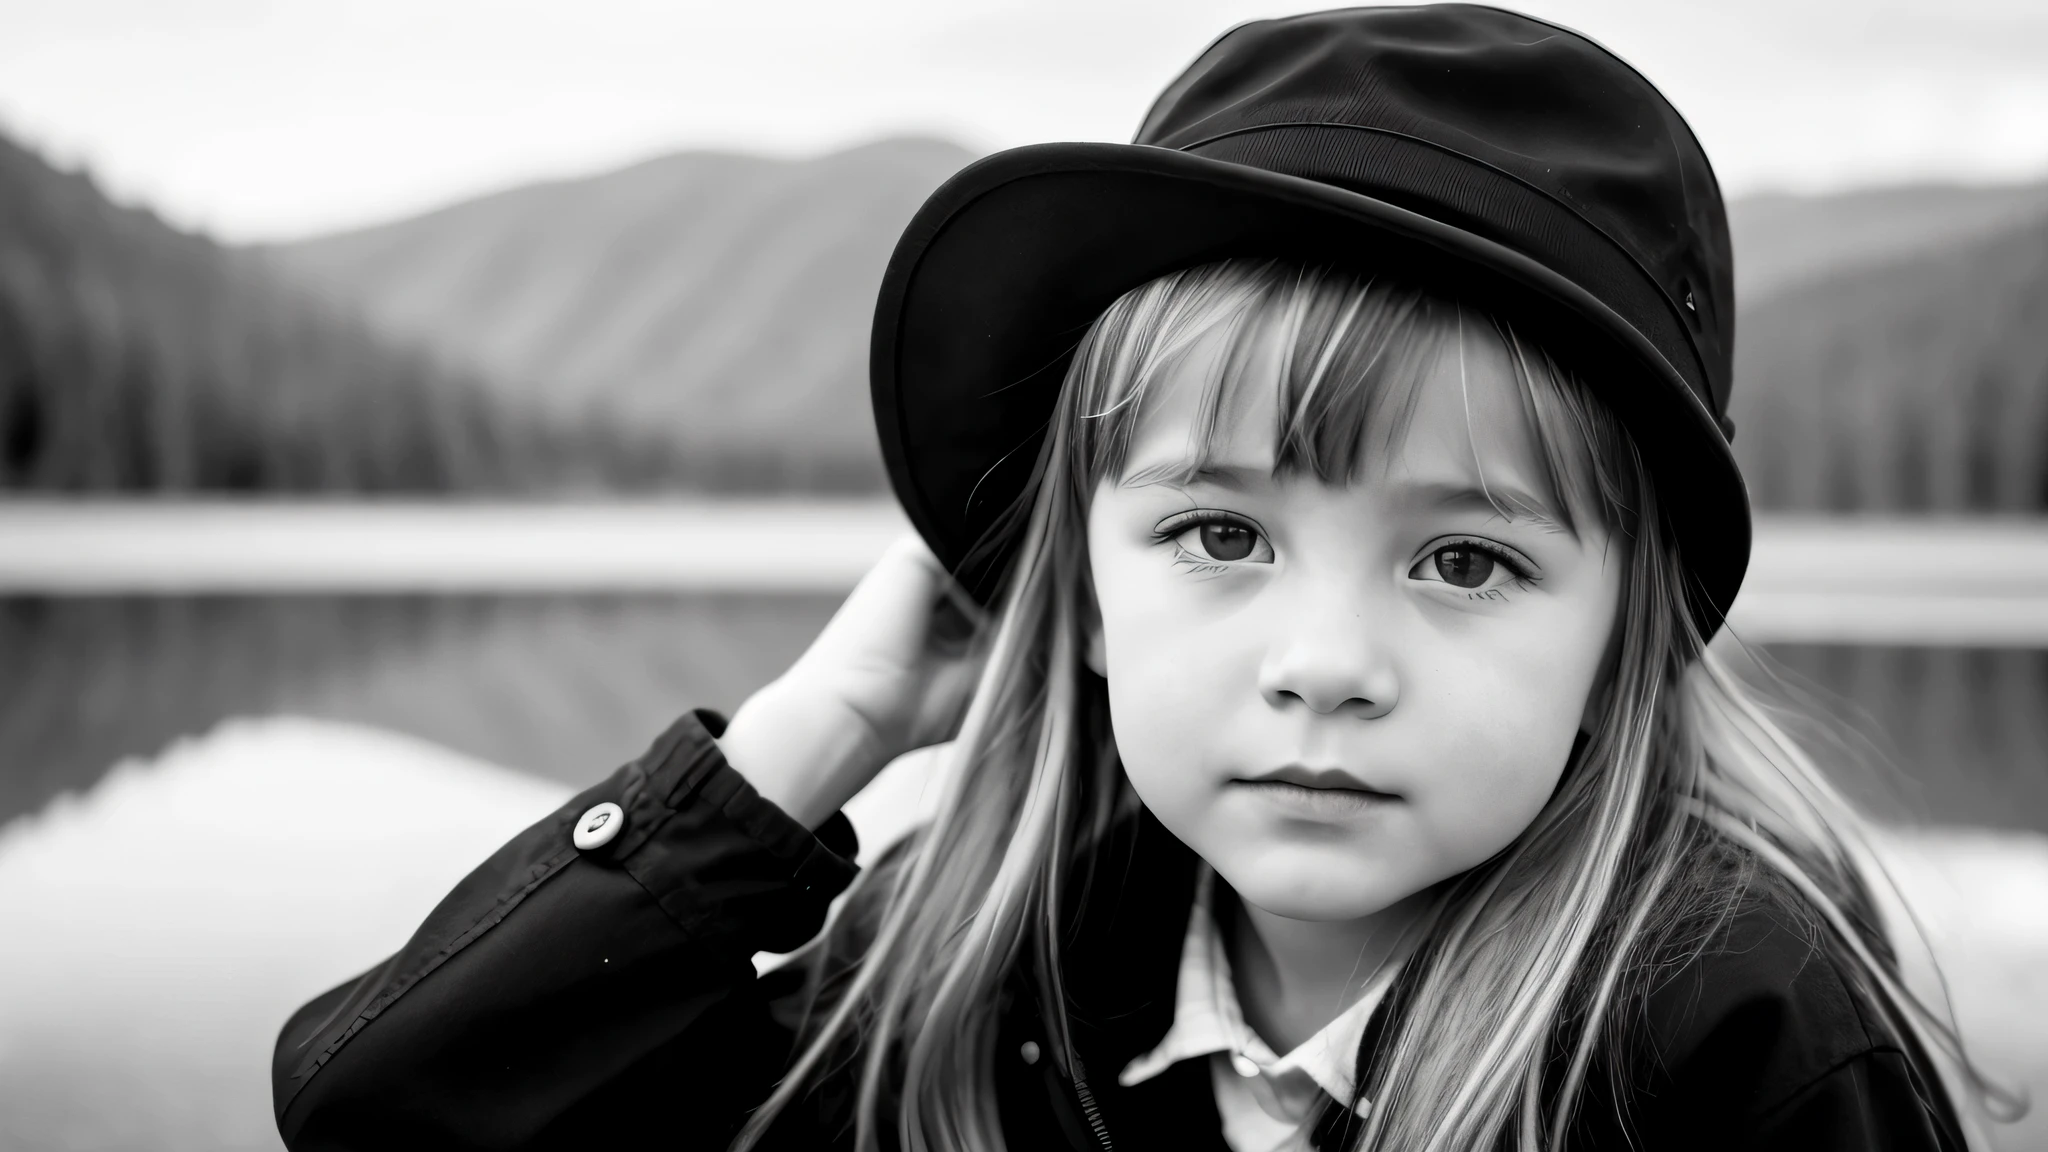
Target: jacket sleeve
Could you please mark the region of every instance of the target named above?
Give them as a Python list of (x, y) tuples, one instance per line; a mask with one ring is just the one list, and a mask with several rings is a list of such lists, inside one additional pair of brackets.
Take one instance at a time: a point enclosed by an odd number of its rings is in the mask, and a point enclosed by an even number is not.
[(1768, 1152), (1963, 1152), (1965, 1146), (1953, 1107), (1919, 1044), (1896, 1033), (1830, 957), (1817, 926), (1801, 906), (1759, 882), (1753, 899), (1731, 919), (1724, 935), (1651, 994), (1645, 1015), (1659, 1052), (1633, 1108), (1643, 1147), (1661, 1149), (1751, 1149)]
[[(818, 934), (831, 901), (856, 875), (852, 826), (837, 814), (814, 835), (759, 795), (722, 757), (715, 741), (723, 718), (699, 710), (681, 718), (643, 755), (505, 844), (446, 896), (401, 951), (374, 969), (304, 1005), (285, 1025), (273, 1054), (273, 1101), (281, 1134), (292, 1152), (422, 1146), (440, 1149), (529, 1149), (587, 1147), (646, 1136), (677, 1148), (720, 1148), (777, 1079), (791, 1047), (787, 994), (800, 981), (787, 970), (756, 980), (753, 953), (792, 951)], [(609, 843), (581, 852), (571, 839), (579, 816), (606, 800), (623, 809), (623, 826)]]
[(1929, 1102), (1928, 1087), (1915, 1073), (1911, 1059), (1898, 1048), (1862, 1052), (1797, 1090), (1790, 1097), (1759, 1118), (1751, 1147), (1770, 1152), (1964, 1152), (1962, 1138), (1945, 1106)]

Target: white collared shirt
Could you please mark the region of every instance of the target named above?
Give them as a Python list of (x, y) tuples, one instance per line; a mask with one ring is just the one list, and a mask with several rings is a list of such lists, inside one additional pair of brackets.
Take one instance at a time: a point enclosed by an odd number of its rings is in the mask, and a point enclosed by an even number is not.
[(1212, 909), (1214, 872), (1203, 864), (1183, 945), (1172, 1026), (1154, 1049), (1130, 1061), (1118, 1078), (1127, 1087), (1150, 1079), (1183, 1060), (1207, 1057), (1225, 1141), (1234, 1152), (1293, 1152), (1310, 1149), (1309, 1136), (1324, 1095), (1348, 1105), (1354, 1088), (1355, 1063), (1366, 1026), (1400, 966), (1391, 962), (1378, 973), (1358, 1001), (1286, 1056), (1278, 1056), (1244, 1021), (1227, 954)]

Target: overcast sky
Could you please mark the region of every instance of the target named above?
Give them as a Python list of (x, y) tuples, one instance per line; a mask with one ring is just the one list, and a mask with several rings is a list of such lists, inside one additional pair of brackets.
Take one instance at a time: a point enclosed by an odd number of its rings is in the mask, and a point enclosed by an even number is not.
[[(67, 166), (86, 165), (119, 200), (149, 204), (174, 222), (235, 240), (290, 238), (379, 221), (527, 180), (592, 172), (676, 149), (719, 146), (799, 156), (895, 132), (937, 133), (981, 150), (1051, 139), (1127, 140), (1154, 93), (1215, 35), (1239, 20), (1311, 9), (1318, 4), (1230, 0), (790, 0), (714, 4), (673, 0), (0, 0), (0, 127)], [(1998, 181), (2048, 176), (2048, 0), (1522, 0), (1521, 8), (1584, 31), (1632, 61), (1669, 95), (1697, 129), (1730, 191), (1827, 189), (1906, 180)]]

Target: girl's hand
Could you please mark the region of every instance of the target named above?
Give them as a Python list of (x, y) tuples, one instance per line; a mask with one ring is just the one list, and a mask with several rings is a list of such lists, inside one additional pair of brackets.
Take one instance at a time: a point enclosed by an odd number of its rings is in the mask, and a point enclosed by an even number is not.
[(896, 541), (858, 584), (806, 652), (783, 674), (741, 705), (718, 742), (728, 762), (764, 796), (807, 827), (816, 829), (898, 755), (952, 738), (979, 671), (980, 657), (968, 644), (985, 619), (914, 532)]

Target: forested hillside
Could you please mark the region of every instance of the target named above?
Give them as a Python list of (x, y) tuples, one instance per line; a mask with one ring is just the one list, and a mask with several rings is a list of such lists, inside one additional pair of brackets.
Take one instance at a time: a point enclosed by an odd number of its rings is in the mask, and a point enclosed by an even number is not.
[[(924, 196), (971, 155), (945, 142), (898, 139), (805, 162), (689, 152), (588, 179), (529, 186), (381, 227), (265, 251), (267, 260), (361, 310), (381, 329), (483, 374), (506, 396), (548, 412), (652, 430), (680, 446), (689, 486), (826, 489), (879, 488), (863, 367), (871, 295), (899, 229)], [(1732, 204), (1739, 280), (1737, 442), (1761, 508), (1897, 509), (2037, 508), (2045, 495), (2039, 468), (2048, 330), (2048, 184), (1990, 188), (1919, 186), (1815, 196), (1766, 195)]]
[(1737, 385), (1732, 412), (1738, 428), (1736, 447), (1759, 507), (1825, 511), (2038, 512), (2048, 507), (2048, 213), (2039, 218), (1943, 250), (1876, 266), (1845, 269), (1762, 296), (1743, 308), (1738, 323)]
[[(972, 156), (945, 141), (896, 139), (803, 162), (688, 152), (587, 179), (528, 186), (381, 227), (257, 252), (228, 250), (105, 200), (84, 175), (56, 172), (27, 150), (0, 138), (0, 487), (51, 491), (532, 491), (584, 486), (635, 489), (881, 491), (863, 356), (874, 286), (902, 225), (928, 192)], [(1900, 188), (1825, 197), (1761, 197), (1731, 206), (1744, 285), (1738, 327), (1737, 444), (1759, 508), (1927, 511), (2038, 510), (2048, 503), (2048, 185), (1996, 189)]]
[(440, 369), (233, 251), (169, 227), (147, 211), (116, 207), (83, 174), (58, 172), (29, 150), (0, 136), (0, 489), (72, 492), (491, 491), (626, 481), (665, 469), (666, 448), (564, 425), (541, 425), (456, 373)]
[(1746, 304), (1761, 302), (1782, 290), (1836, 274), (1880, 267), (1961, 248), (2048, 217), (2048, 183), (1992, 186), (1918, 185), (1872, 188), (1817, 195), (1770, 193), (1739, 198), (1728, 206), (1735, 247), (1738, 298)]
[(882, 491), (866, 382), (866, 346), (876, 287), (896, 238), (920, 202), (973, 155), (950, 142), (899, 138), (804, 161), (702, 152), (677, 154), (599, 176), (526, 186), (385, 226), (267, 250), (266, 259), (366, 314), (381, 330), (433, 349), (448, 362), (475, 370), (524, 408), (561, 418), (656, 430), (678, 447), (690, 487)]

